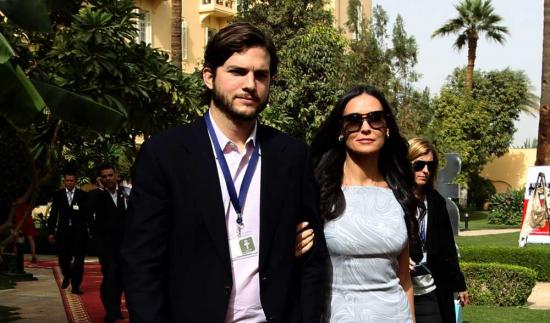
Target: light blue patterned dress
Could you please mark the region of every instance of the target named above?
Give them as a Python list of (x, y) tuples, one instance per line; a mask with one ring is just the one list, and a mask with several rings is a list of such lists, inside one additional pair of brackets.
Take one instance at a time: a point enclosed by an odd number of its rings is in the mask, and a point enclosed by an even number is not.
[(325, 224), (324, 231), (329, 252), (327, 298), (325, 322), (345, 323), (352, 322), (371, 323), (412, 322), (406, 295), (399, 282), (397, 258), (407, 243), (407, 234), (403, 210), (390, 189), (370, 186), (348, 186), (342, 188), (346, 199), (346, 209), (340, 217)]

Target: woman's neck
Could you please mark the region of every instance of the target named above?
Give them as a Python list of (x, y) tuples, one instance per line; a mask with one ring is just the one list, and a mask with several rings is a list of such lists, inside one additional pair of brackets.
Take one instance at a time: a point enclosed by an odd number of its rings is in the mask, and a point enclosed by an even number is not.
[(423, 187), (415, 186), (414, 195), (415, 193), (416, 198), (420, 200), (424, 200), (426, 194), (425, 193), (423, 189)]
[(344, 164), (342, 186), (367, 186), (388, 187), (386, 182), (378, 167), (378, 155), (361, 155), (350, 153), (348, 151)]

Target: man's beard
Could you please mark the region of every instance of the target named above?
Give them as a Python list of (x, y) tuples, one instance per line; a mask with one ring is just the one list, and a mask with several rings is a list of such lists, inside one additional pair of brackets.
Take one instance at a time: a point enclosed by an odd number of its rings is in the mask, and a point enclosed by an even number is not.
[[(255, 120), (258, 116), (265, 108), (267, 105), (268, 100), (266, 98), (265, 102), (260, 103), (256, 108), (253, 113), (249, 114), (238, 111), (234, 106), (232, 102), (232, 99), (225, 96), (214, 86), (212, 92), (212, 99), (215, 106), (217, 107), (232, 120), (242, 121), (246, 121), (246, 122)], [(249, 93), (249, 95), (254, 97), (257, 101), (261, 100), (254, 94)]]

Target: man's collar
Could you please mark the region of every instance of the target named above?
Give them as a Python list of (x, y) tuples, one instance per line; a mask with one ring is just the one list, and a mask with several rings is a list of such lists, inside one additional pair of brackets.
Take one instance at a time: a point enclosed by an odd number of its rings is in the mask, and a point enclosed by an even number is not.
[[(211, 109), (209, 109), (207, 113), (209, 113), (211, 119), (215, 134), (222, 150), (224, 150), (228, 143), (232, 143), (232, 141), (228, 138), (223, 133), (216, 123), (212, 115)], [(257, 142), (257, 133), (258, 123), (256, 119), (254, 126), (254, 127), (251, 133), (245, 142), (245, 148), (251, 141), (254, 146)]]
[(118, 192), (119, 188), (118, 183), (115, 188), (114, 193), (112, 193), (107, 187), (106, 190), (107, 192), (112, 195), (116, 195)]

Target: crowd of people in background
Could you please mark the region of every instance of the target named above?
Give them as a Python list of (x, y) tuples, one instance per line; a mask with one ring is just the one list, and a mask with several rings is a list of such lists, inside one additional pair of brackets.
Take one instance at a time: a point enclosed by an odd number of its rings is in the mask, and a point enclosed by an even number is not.
[(123, 234), (123, 225), (127, 210), (130, 188), (119, 185), (119, 179), (115, 167), (109, 164), (102, 164), (98, 168), (97, 188), (89, 192), (85, 192), (76, 187), (77, 178), (75, 171), (66, 171), (63, 176), (64, 187), (54, 194), (48, 221), (49, 242), (55, 245), (63, 278), (61, 286), (64, 290), (71, 285), (71, 293), (79, 295), (85, 293), (79, 288), (82, 282), (84, 269), (84, 260), (90, 245), (89, 241), (93, 237), (95, 251), (99, 259), (103, 277), (100, 289), (101, 300), (106, 311), (105, 322), (113, 322), (118, 319), (123, 319), (121, 311), (121, 299), (123, 290), (120, 263), (120, 244)]
[[(210, 102), (208, 111), (194, 123), (176, 128), (154, 137), (143, 144), (133, 169), (132, 190), (119, 184), (116, 168), (110, 164), (98, 167), (98, 188), (86, 193), (76, 187), (76, 173), (68, 171), (63, 174), (64, 187), (55, 193), (48, 222), (49, 242), (57, 246), (59, 265), (63, 274), (62, 289), (71, 286), (72, 294), (80, 294), (87, 247), (92, 237), (102, 269), (101, 298), (106, 312), (105, 323), (122, 319), (121, 298), (124, 291), (131, 322), (455, 322), (455, 298), (464, 306), (469, 300), (443, 198), (434, 188), (438, 164), (437, 150), (430, 142), (417, 138), (408, 142), (400, 133), (392, 110), (382, 93), (372, 86), (357, 86), (341, 97), (309, 147), (304, 143), (258, 122), (258, 115), (267, 106), (271, 79), (277, 74), (278, 57), (271, 38), (256, 27), (246, 23), (234, 23), (220, 30), (207, 44), (202, 75)], [(21, 230), (31, 243), (35, 231), (26, 226)]]

